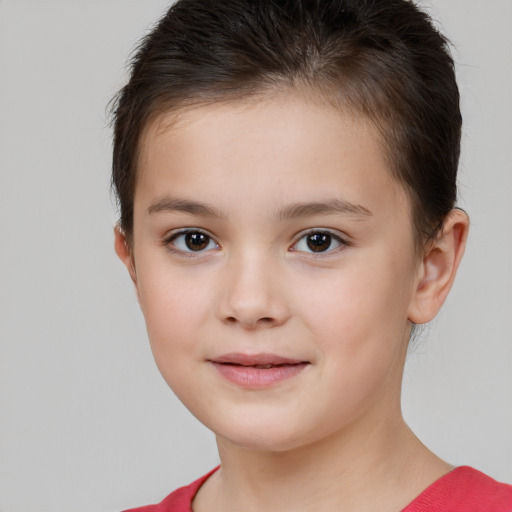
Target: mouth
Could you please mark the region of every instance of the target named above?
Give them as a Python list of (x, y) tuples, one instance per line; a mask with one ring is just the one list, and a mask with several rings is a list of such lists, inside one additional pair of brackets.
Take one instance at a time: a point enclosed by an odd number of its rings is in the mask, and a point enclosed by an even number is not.
[(287, 358), (272, 354), (258, 354), (252, 355), (236, 353), (226, 354), (208, 361), (212, 364), (220, 375), (229, 381), (242, 387), (249, 388), (260, 388), (272, 386), (296, 376), (302, 372), (311, 362)]

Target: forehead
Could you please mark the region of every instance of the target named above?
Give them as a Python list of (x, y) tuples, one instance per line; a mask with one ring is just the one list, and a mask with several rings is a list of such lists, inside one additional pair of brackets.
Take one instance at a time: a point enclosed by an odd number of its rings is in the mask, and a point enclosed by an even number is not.
[(263, 198), (266, 204), (310, 200), (319, 201), (326, 197), (340, 197), (359, 204), (368, 203), (379, 209), (408, 205), (408, 199), (389, 171), (381, 138), (375, 126), (364, 118), (297, 95), (281, 94), (271, 98), (240, 102), (216, 103), (188, 109), (160, 116), (149, 124), (142, 139), (135, 199), (136, 204), (166, 194), (179, 195), (208, 194), (222, 202), (243, 197), (246, 205), (255, 204)]

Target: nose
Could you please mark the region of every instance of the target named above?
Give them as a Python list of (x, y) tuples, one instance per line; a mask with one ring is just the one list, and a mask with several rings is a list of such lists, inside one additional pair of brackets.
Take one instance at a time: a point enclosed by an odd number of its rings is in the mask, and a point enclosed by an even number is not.
[(218, 315), (222, 322), (227, 324), (236, 325), (248, 330), (276, 327), (285, 323), (290, 318), (290, 310), (282, 277), (284, 273), (266, 257), (253, 254), (248, 254), (228, 263), (223, 274), (221, 286), (221, 299), (218, 306)]

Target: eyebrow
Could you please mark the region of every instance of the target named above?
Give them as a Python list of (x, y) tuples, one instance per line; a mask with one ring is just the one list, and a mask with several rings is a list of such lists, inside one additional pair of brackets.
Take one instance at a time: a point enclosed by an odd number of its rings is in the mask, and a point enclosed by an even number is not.
[(226, 216), (224, 215), (213, 207), (207, 204), (185, 199), (167, 197), (156, 201), (150, 205), (147, 211), (150, 214), (165, 212), (182, 212), (200, 216), (222, 218)]
[[(275, 216), (278, 220), (285, 220), (293, 218), (321, 215), (348, 215), (363, 218), (373, 216), (372, 212), (363, 206), (351, 203), (342, 199), (331, 199), (326, 201), (306, 202), (299, 202), (288, 205), (278, 209)], [(207, 217), (226, 218), (225, 214), (208, 204), (180, 198), (165, 197), (156, 201), (150, 205), (147, 211), (150, 214), (165, 212), (178, 212)]]
[(342, 199), (331, 199), (326, 201), (297, 203), (288, 205), (278, 210), (276, 217), (280, 220), (301, 217), (320, 215), (348, 215), (357, 217), (362, 219), (373, 216), (373, 213), (362, 205), (354, 204)]

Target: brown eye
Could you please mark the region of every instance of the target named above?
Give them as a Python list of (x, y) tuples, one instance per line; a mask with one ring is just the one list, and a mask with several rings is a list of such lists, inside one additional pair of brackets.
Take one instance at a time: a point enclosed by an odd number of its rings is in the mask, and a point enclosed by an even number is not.
[(306, 241), (307, 245), (310, 250), (314, 252), (322, 252), (327, 250), (330, 248), (332, 241), (332, 236), (328, 233), (314, 233), (306, 236)]
[(300, 237), (297, 241), (291, 248), (292, 251), (307, 253), (324, 253), (329, 254), (343, 248), (349, 244), (342, 238), (338, 235), (329, 231), (319, 230), (313, 230)]
[(184, 253), (201, 252), (219, 248), (218, 244), (207, 234), (201, 231), (189, 230), (185, 230), (171, 236), (165, 243), (170, 248), (178, 252)]
[(193, 232), (185, 234), (185, 243), (188, 249), (192, 251), (200, 251), (204, 249), (209, 245), (210, 241), (210, 237), (200, 232)]

